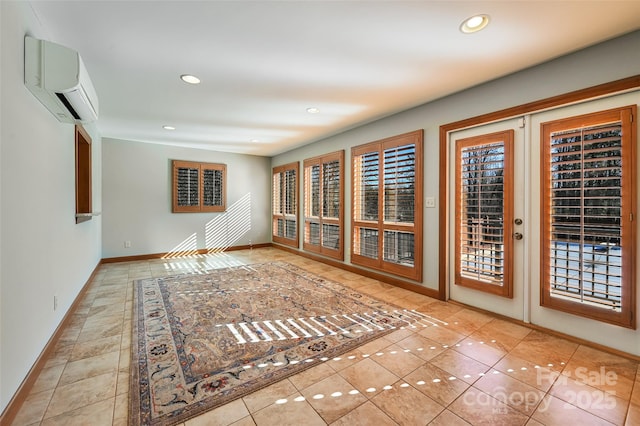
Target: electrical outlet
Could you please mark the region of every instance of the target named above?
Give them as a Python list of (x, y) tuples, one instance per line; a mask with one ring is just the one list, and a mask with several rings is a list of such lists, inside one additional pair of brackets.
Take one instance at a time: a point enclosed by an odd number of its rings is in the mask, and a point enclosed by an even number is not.
[(131, 241), (125, 241), (124, 243), (124, 247), (127, 248), (131, 248)]
[(435, 197), (426, 197), (425, 200), (425, 207), (428, 208), (435, 208), (436, 204)]
[(57, 309), (58, 302), (57, 295), (54, 295), (53, 302), (53, 310), (56, 311)]

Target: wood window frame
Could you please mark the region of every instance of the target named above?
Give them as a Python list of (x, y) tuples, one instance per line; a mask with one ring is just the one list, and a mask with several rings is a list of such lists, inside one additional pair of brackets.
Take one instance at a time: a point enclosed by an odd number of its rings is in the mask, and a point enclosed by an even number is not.
[[(514, 190), (513, 186), (514, 174), (514, 130), (509, 130), (457, 140), (456, 144), (456, 187), (455, 201), (456, 205), (455, 216), (455, 284), (507, 298), (513, 298), (513, 242), (512, 238), (513, 228), (513, 210)], [(503, 141), (504, 150), (503, 205), (503, 242), (504, 246), (503, 273), (502, 286), (465, 277), (460, 270), (461, 257), (462, 213), (464, 211), (461, 186), (462, 165), (460, 159), (462, 147), (487, 145)]]
[[(304, 218), (303, 249), (312, 252), (336, 259), (343, 260), (344, 256), (344, 169), (344, 159), (345, 153), (343, 149), (335, 152), (312, 158), (305, 159), (303, 163), (304, 177)], [(323, 181), (325, 164), (336, 162), (337, 160), (339, 167), (339, 200), (338, 217), (325, 217), (324, 212), (324, 189)], [(318, 197), (319, 211), (317, 216), (314, 216), (311, 211), (313, 193), (312, 192), (310, 177), (311, 168), (315, 166), (319, 166), (319, 186)], [(336, 248), (331, 248), (324, 245), (324, 225), (333, 225), (338, 226), (338, 244)], [(319, 226), (319, 244), (313, 244), (309, 242), (307, 237), (311, 223), (317, 223)]]
[[(541, 206), (542, 215), (541, 226), (541, 269), (540, 304), (544, 307), (612, 324), (628, 328), (635, 329), (636, 325), (634, 312), (636, 303), (636, 220), (637, 196), (636, 147), (637, 139), (635, 118), (637, 117), (637, 105), (632, 105), (603, 111), (541, 123)], [(552, 213), (551, 196), (551, 172), (548, 166), (551, 162), (550, 145), (550, 134), (555, 131), (592, 126), (621, 122), (622, 135), (621, 160), (621, 227), (620, 242), (622, 274), (621, 280), (621, 301), (620, 312), (593, 305), (551, 296), (551, 279), (550, 275), (552, 226), (550, 217)]]
[[(351, 151), (352, 163), (352, 197), (351, 231), (352, 235), (351, 248), (351, 262), (356, 265), (367, 267), (416, 281), (422, 281), (423, 248), (423, 160), (424, 130), (418, 130), (353, 147)], [(386, 150), (411, 144), (415, 144), (414, 181), (414, 217), (413, 224), (397, 223), (384, 223), (384, 172), (378, 174), (378, 209), (377, 220), (362, 220), (357, 217), (359, 210), (356, 198), (359, 183), (358, 170), (358, 162), (361, 155), (377, 152), (381, 164)], [(384, 260), (384, 231), (410, 232), (414, 237), (413, 266), (401, 264)], [(361, 228), (377, 230), (377, 259), (357, 254), (357, 246), (360, 242), (359, 232)]]
[(76, 223), (81, 223), (89, 220), (93, 217), (92, 204), (92, 141), (87, 131), (80, 125), (75, 125), (75, 181)]
[[(226, 164), (196, 162), (180, 160), (172, 160), (172, 213), (179, 213), (221, 212), (226, 210)], [(178, 175), (179, 169), (197, 169), (198, 195), (198, 199), (196, 204), (190, 205), (179, 205), (179, 186)], [(212, 189), (217, 192), (220, 197), (221, 203), (213, 205), (204, 205), (205, 193), (205, 170), (221, 171), (221, 185)]]
[[(273, 242), (297, 248), (299, 247), (299, 230), (298, 209), (299, 183), (300, 179), (299, 172), (299, 162), (295, 162), (275, 167), (272, 170), (272, 238)], [(278, 235), (278, 220), (284, 221), (286, 228), (286, 221), (295, 220), (295, 236), (292, 238)], [(295, 173), (294, 189), (290, 191), (285, 190), (286, 183), (283, 179), (280, 186), (276, 185), (276, 181), (277, 177), (292, 171)], [(290, 202), (293, 204), (293, 213), (285, 213), (281, 207)]]

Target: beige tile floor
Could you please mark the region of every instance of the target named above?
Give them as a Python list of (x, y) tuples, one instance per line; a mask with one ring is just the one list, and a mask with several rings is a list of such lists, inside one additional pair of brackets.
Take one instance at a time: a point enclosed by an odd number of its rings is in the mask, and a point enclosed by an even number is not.
[(209, 425), (483, 425), (640, 425), (640, 370), (636, 362), (477, 312), (407, 291), (272, 248), (176, 259), (140, 261), (102, 265), (69, 325), (13, 423), (17, 425), (128, 425), (129, 360), (133, 281), (142, 278), (188, 273), (201, 273), (214, 268), (273, 260), (284, 260), (397, 305), (429, 315), (439, 326), (408, 328), (391, 333), (335, 360), (329, 360), (289, 378), (186, 422), (184, 426)]

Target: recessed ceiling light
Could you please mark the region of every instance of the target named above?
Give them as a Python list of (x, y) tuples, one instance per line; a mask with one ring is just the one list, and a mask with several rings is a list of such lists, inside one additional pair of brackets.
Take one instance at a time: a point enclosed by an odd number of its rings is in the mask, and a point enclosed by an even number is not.
[(460, 27), (460, 31), (464, 33), (473, 33), (481, 30), (487, 26), (489, 22), (489, 16), (485, 14), (478, 14), (480, 15), (475, 15), (467, 19), (462, 23)]
[(311, 114), (316, 114), (320, 112), (320, 110), (318, 108), (314, 107), (309, 107), (311, 108), (307, 108), (306, 111)]
[(185, 74), (180, 76), (180, 78), (185, 82), (191, 84), (198, 84), (201, 82), (199, 78), (195, 76), (187, 74)]
[(177, 129), (173, 126), (168, 125), (164, 125), (163, 128), (163, 129), (168, 130), (174, 130)]
[(250, 142), (254, 143), (258, 143), (261, 141), (258, 139), (251, 139)]

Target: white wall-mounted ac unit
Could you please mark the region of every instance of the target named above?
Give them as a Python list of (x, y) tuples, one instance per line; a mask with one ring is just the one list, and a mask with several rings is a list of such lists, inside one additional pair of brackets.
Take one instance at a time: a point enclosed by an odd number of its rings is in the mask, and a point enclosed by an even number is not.
[(25, 85), (59, 121), (70, 123), (88, 123), (98, 119), (98, 98), (81, 58), (77, 52), (73, 50), (55, 43), (26, 36), (25, 41)]

